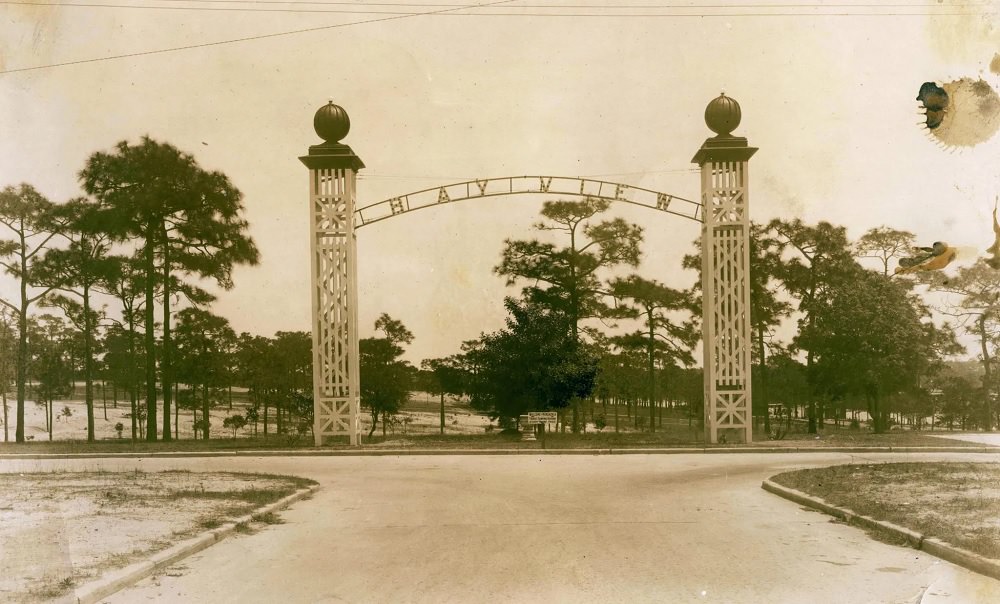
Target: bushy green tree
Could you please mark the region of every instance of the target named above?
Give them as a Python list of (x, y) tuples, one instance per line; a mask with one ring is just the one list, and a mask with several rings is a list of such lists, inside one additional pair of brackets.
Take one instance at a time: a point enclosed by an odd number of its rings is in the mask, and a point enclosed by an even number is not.
[(381, 417), (383, 437), (390, 418), (399, 411), (408, 398), (412, 384), (413, 370), (409, 363), (401, 359), (404, 352), (403, 345), (410, 344), (414, 338), (412, 334), (401, 322), (384, 313), (376, 320), (375, 329), (383, 333), (383, 337), (366, 338), (359, 341), (360, 354), (361, 404), (368, 408), (372, 419), (369, 437), (373, 434)]
[(110, 248), (110, 237), (102, 231), (100, 223), (95, 219), (96, 205), (81, 197), (53, 209), (62, 227), (61, 234), (68, 242), (67, 247), (49, 250), (39, 264), (38, 271), (42, 281), (59, 292), (47, 297), (45, 303), (59, 307), (80, 332), (83, 340), (83, 360), (87, 422), (87, 441), (95, 441), (94, 426), (94, 403), (93, 384), (96, 372), (96, 358), (95, 351), (101, 312), (93, 307), (93, 296), (100, 282), (111, 268), (106, 256)]
[(18, 345), (18, 338), (15, 329), (18, 320), (12, 310), (4, 306), (0, 306), (0, 401), (3, 407), (4, 442), (9, 442), (9, 416), (8, 393), (13, 377), (13, 370), (16, 364), (16, 357)]
[[(848, 286), (861, 269), (852, 256), (845, 228), (824, 222), (809, 226), (798, 219), (786, 220), (775, 219), (768, 223), (766, 233), (777, 247), (781, 261), (773, 270), (785, 290), (794, 298), (799, 315), (798, 326), (798, 335), (793, 341), (793, 349), (806, 351), (806, 371), (811, 383), (816, 381), (814, 366), (816, 353), (811, 340), (801, 338), (803, 333), (815, 333), (815, 325), (822, 313), (829, 308), (830, 300), (834, 293)], [(816, 404), (817, 391), (808, 403), (808, 429), (810, 433), (816, 433), (822, 421), (821, 413)]]
[(691, 294), (668, 287), (658, 282), (644, 279), (636, 274), (626, 278), (616, 279), (612, 284), (612, 291), (617, 298), (627, 301), (624, 309), (628, 316), (641, 319), (645, 328), (620, 337), (619, 341), (641, 343), (646, 348), (647, 399), (649, 403), (649, 428), (651, 432), (655, 431), (656, 385), (656, 358), (662, 359), (664, 363), (672, 364), (676, 361), (688, 366), (695, 362), (690, 352), (699, 338), (694, 321), (695, 304)]
[(950, 299), (939, 306), (938, 311), (954, 318), (961, 329), (976, 338), (979, 349), (979, 359), (983, 366), (982, 383), (979, 391), (982, 397), (982, 414), (981, 423), (986, 431), (992, 430), (994, 422), (993, 398), (996, 386), (994, 377), (996, 358), (995, 334), (1000, 324), (1000, 272), (989, 267), (985, 260), (980, 260), (973, 265), (960, 268), (954, 276), (938, 272), (923, 275), (922, 281), (930, 286), (931, 290), (951, 294)]
[(70, 395), (73, 391), (73, 367), (70, 359), (73, 335), (71, 328), (61, 317), (48, 314), (44, 314), (28, 320), (29, 346), (31, 353), (29, 374), (33, 379), (33, 393), (36, 403), (45, 409), (47, 430), (49, 435), (49, 440), (53, 440), (53, 413), (54, 401), (58, 398)]
[[(508, 286), (524, 281), (523, 297), (531, 303), (545, 307), (568, 318), (573, 343), (580, 342), (581, 321), (585, 319), (618, 316), (602, 272), (622, 266), (637, 267), (639, 260), (643, 229), (620, 218), (596, 221), (597, 217), (609, 208), (610, 200), (587, 197), (584, 201), (546, 201), (541, 211), (544, 220), (534, 225), (537, 231), (560, 233), (564, 238), (564, 245), (536, 240), (506, 240), (500, 264), (493, 269), (497, 274), (506, 277)], [(573, 430), (578, 432), (578, 401), (573, 400)]]
[(51, 291), (52, 286), (44, 283), (39, 279), (38, 263), (62, 228), (54, 205), (33, 187), (27, 184), (22, 184), (17, 187), (9, 186), (0, 191), (0, 224), (10, 239), (0, 239), (0, 267), (18, 281), (19, 292), (15, 303), (1, 298), (0, 304), (10, 309), (17, 317), (18, 346), (15, 361), (15, 380), (17, 391), (15, 440), (19, 443), (24, 442), (24, 411), (29, 354), (28, 349), (28, 310)]
[(813, 363), (812, 381), (814, 388), (830, 397), (842, 397), (852, 392), (865, 397), (874, 432), (881, 433), (888, 429), (885, 401), (889, 396), (902, 391), (912, 392), (919, 387), (919, 379), (938, 358), (937, 341), (938, 335), (924, 306), (908, 291), (907, 287), (880, 274), (858, 269), (848, 285), (830, 289), (826, 298), (826, 308), (821, 312), (814, 313), (812, 321), (803, 328), (798, 340), (811, 352)]
[(479, 346), (465, 353), (477, 369), (471, 389), (471, 403), (474, 408), (505, 420), (514, 419), (528, 411), (566, 408), (572, 400), (589, 396), (594, 388), (599, 365), (599, 355), (585, 346), (580, 346), (573, 333), (570, 318), (561, 313), (537, 304), (507, 298), (504, 303), (509, 315), (506, 328), (480, 337)]
[(217, 397), (221, 387), (226, 383), (229, 351), (235, 344), (236, 336), (229, 324), (228, 320), (203, 309), (195, 308), (185, 308), (179, 312), (176, 330), (177, 361), (177, 375), (193, 388), (194, 393), (201, 389), (200, 395), (194, 397), (200, 402), (203, 438), (208, 440), (210, 425), (210, 408)]
[(460, 357), (453, 355), (448, 357), (424, 360), (421, 364), (423, 371), (425, 387), (430, 394), (437, 394), (440, 398), (440, 433), (444, 435), (445, 427), (445, 396), (450, 395), (457, 398), (464, 394), (466, 389), (466, 380)]
[(242, 415), (236, 414), (226, 417), (223, 421), (223, 425), (224, 427), (232, 430), (233, 434), (233, 438), (236, 438), (237, 431), (245, 427), (247, 423), (247, 419)]
[(638, 266), (642, 229), (619, 218), (594, 222), (597, 216), (608, 209), (610, 202), (605, 199), (588, 198), (583, 201), (549, 201), (544, 204), (541, 213), (544, 219), (535, 225), (536, 230), (560, 233), (567, 239), (565, 246), (536, 240), (506, 240), (500, 264), (493, 270), (506, 278), (509, 286), (521, 281), (526, 282), (523, 292), (525, 299), (561, 313), (568, 319), (573, 338), (578, 340), (579, 322), (584, 319), (615, 314), (608, 288), (602, 279), (601, 272), (621, 265)]
[(914, 247), (915, 235), (908, 231), (903, 231), (883, 226), (870, 229), (863, 234), (854, 245), (854, 252), (857, 257), (877, 259), (881, 263), (883, 275), (888, 276), (890, 261), (909, 255)]
[(159, 362), (164, 408), (163, 439), (170, 440), (170, 406), (173, 381), (172, 367), (171, 301), (178, 271), (213, 280), (225, 289), (232, 288), (231, 271), (236, 264), (257, 264), (259, 254), (253, 241), (246, 233), (248, 225), (242, 216), (242, 195), (223, 173), (203, 170), (191, 155), (182, 152), (171, 145), (144, 137), (136, 146), (122, 140), (111, 153), (99, 152), (92, 154), (80, 174), (83, 189), (100, 203), (98, 219), (107, 233), (118, 240), (137, 240), (143, 273), (146, 353), (147, 440), (156, 440), (156, 380), (154, 300), (159, 286), (162, 306), (162, 357)]

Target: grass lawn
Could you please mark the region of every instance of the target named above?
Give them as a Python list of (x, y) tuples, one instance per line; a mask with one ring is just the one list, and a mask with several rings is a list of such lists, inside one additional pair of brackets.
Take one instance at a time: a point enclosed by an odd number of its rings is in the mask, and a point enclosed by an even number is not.
[(774, 482), (822, 498), (830, 503), (879, 520), (886, 520), (990, 558), (1000, 559), (1000, 463), (889, 463), (866, 465), (845, 465), (783, 473), (771, 478)]
[[(121, 568), (207, 529), (216, 528), (315, 483), (299, 477), (225, 472), (202, 473), (175, 471), (151, 473), (135, 472), (94, 472), (0, 473), (0, 602), (38, 602), (55, 600), (105, 571)], [(255, 516), (252, 522), (237, 527), (240, 532), (251, 532), (265, 525), (281, 521), (273, 516)]]
[[(665, 423), (653, 433), (628, 430), (615, 433), (612, 428), (580, 434), (568, 432), (548, 433), (543, 440), (525, 441), (517, 434), (510, 435), (491, 432), (438, 434), (423, 432), (406, 434), (399, 431), (383, 437), (379, 429), (370, 439), (364, 431), (361, 445), (373, 448), (485, 449), (494, 448), (535, 449), (617, 449), (671, 447), (706, 447), (703, 432), (695, 424), (689, 428), (685, 422)], [(251, 451), (256, 450), (307, 450), (313, 448), (313, 437), (309, 434), (298, 437), (272, 435), (268, 437), (213, 438), (207, 441), (187, 439), (155, 442), (138, 441), (134, 444), (128, 439), (104, 439), (91, 443), (80, 440), (32, 441), (20, 444), (0, 442), (0, 454), (57, 454)], [(984, 447), (978, 443), (949, 439), (947, 432), (907, 431), (894, 431), (884, 434), (827, 426), (817, 434), (809, 434), (804, 431), (793, 431), (780, 440), (769, 440), (763, 432), (755, 433), (753, 447), (806, 448), (843, 447)], [(327, 444), (323, 450), (350, 448), (345, 437), (338, 442)], [(743, 444), (710, 445), (714, 448), (733, 448)]]
[[(400, 447), (425, 448), (508, 448), (531, 449), (607, 448), (614, 449), (672, 447), (705, 447), (703, 431), (696, 425), (689, 427), (684, 423), (666, 423), (654, 433), (631, 431), (614, 432), (610, 427), (602, 431), (577, 434), (559, 432), (547, 434), (545, 440), (525, 441), (518, 435), (508, 435), (495, 432), (475, 435), (397, 434), (383, 438), (378, 433), (371, 439), (363, 438), (363, 444), (381, 448)], [(982, 444), (937, 437), (947, 437), (948, 433), (916, 431), (895, 431), (884, 434), (874, 434), (868, 431), (826, 426), (818, 435), (792, 431), (781, 440), (769, 440), (762, 431), (755, 434), (754, 447), (807, 448), (837, 447), (984, 447)], [(730, 444), (726, 445), (708, 445), (714, 448), (740, 447), (744, 445)]]
[(225, 451), (263, 449), (302, 449), (314, 446), (312, 436), (307, 434), (301, 437), (295, 437), (271, 435), (266, 439), (262, 436), (255, 438), (213, 438), (209, 440), (177, 439), (167, 442), (159, 441), (155, 442), (139, 441), (133, 444), (130, 439), (103, 439), (90, 443), (80, 440), (31, 441), (19, 444), (12, 442), (0, 443), (0, 454), (40, 454), (129, 453)]

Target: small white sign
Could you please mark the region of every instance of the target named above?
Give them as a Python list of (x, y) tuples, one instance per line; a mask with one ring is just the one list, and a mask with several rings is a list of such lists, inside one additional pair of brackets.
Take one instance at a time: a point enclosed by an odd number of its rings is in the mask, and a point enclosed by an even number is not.
[(556, 423), (558, 416), (557, 412), (528, 412), (528, 421), (535, 423)]

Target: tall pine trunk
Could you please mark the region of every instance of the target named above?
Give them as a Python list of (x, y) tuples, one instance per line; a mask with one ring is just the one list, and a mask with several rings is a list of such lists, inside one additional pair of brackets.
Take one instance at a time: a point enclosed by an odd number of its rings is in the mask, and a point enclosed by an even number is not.
[[(27, 273), (27, 259), (24, 253), (21, 254), (20, 307), (18, 314), (18, 324), (19, 334), (16, 364), (17, 396), (15, 442), (20, 443), (25, 442), (24, 427), (28, 352), (27, 337), (27, 314), (28, 302), (26, 277)], [(21, 251), (25, 249), (26, 242), (22, 233), (21, 238)]]
[[(94, 366), (92, 350), (93, 346), (93, 328), (90, 313), (90, 299), (89, 284), (84, 284), (82, 291), (82, 302), (84, 318), (84, 355), (85, 401), (87, 416), (87, 442), (95, 442), (94, 408), (93, 385), (93, 376)], [(105, 420), (106, 418), (106, 404), (105, 406)]]
[[(135, 331), (134, 316), (130, 309), (128, 316), (128, 345), (129, 349), (128, 382), (128, 393), (130, 397), (131, 413), (131, 436), (132, 444), (135, 444), (137, 437), (138, 384), (136, 368), (134, 364), (135, 354)], [(115, 383), (115, 390), (117, 398), (117, 383)]]
[(992, 363), (987, 344), (989, 336), (986, 327), (986, 313), (983, 313), (978, 320), (978, 325), (980, 337), (981, 351), (983, 359), (984, 374), (982, 379), (984, 396), (984, 429), (988, 432), (992, 431)]
[(155, 337), (155, 315), (154, 311), (155, 295), (155, 276), (156, 272), (154, 260), (155, 232), (154, 225), (147, 225), (144, 255), (144, 271), (146, 276), (144, 317), (145, 321), (146, 369), (146, 441), (157, 441), (157, 403)]
[(649, 411), (650, 433), (655, 433), (655, 405), (654, 407), (656, 385), (654, 361), (654, 337), (655, 339), (653, 315), (652, 310), (648, 310), (647, 318), (649, 329), (649, 340), (647, 346), (647, 351), (648, 357), (647, 362), (649, 394)]
[(762, 325), (757, 328), (756, 332), (759, 350), (760, 350), (759, 370), (761, 385), (761, 390), (760, 395), (763, 402), (764, 424), (764, 429), (770, 438), (771, 432), (769, 402), (767, 394), (768, 388), (768, 381), (766, 359), (766, 350), (764, 346), (764, 329)]
[(202, 410), (203, 432), (203, 436), (204, 440), (209, 440), (210, 433), (209, 414), (209, 388), (207, 384), (203, 384)]
[(163, 334), (162, 338), (161, 379), (161, 387), (163, 394), (163, 441), (171, 441), (171, 416), (170, 412), (172, 389), (171, 354), (170, 301), (170, 276), (171, 262), (169, 256), (169, 239), (164, 231), (163, 236), (163, 315), (162, 324)]

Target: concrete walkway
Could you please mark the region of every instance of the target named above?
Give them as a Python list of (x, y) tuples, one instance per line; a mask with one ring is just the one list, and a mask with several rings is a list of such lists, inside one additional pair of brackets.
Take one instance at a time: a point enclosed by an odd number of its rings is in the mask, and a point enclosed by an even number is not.
[(260, 471), (303, 475), (321, 481), (323, 489), (311, 500), (298, 502), (281, 516), (288, 522), (253, 535), (235, 537), (191, 557), (174, 570), (104, 600), (109, 603), (162, 602), (248, 603), (349, 602), (529, 602), (655, 602), (966, 603), (1000, 601), (1000, 583), (941, 561), (926, 553), (873, 541), (865, 533), (761, 490), (761, 480), (784, 470), (856, 462), (939, 460), (1000, 461), (997, 454), (856, 454), (820, 453), (789, 455), (471, 456), (409, 457), (143, 459), (139, 460), (4, 460), (2, 471), (69, 469), (168, 469)]

